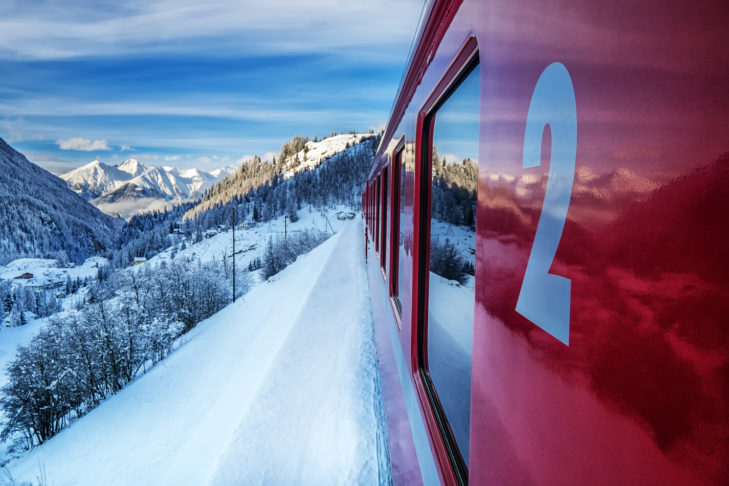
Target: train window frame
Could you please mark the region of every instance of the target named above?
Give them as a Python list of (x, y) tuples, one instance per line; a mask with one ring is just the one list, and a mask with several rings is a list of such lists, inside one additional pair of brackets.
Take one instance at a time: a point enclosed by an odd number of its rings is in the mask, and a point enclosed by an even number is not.
[(374, 226), (375, 251), (379, 259), (380, 247), (380, 233), (379, 229), (381, 216), (380, 213), (380, 207), (379, 200), (381, 196), (381, 173), (378, 173), (375, 184), (374, 212), (375, 217)]
[(399, 286), (400, 282), (399, 273), (400, 234), (401, 228), (400, 222), (401, 216), (401, 200), (402, 182), (401, 177), (402, 159), (404, 155), (405, 139), (404, 134), (397, 143), (393, 151), (391, 167), (391, 178), (390, 231), (389, 279), (388, 283), (390, 300), (396, 319), (398, 330), (402, 330), (402, 304), (399, 293)]
[(381, 203), (380, 215), (381, 213), (380, 242), (380, 266), (383, 273), (383, 277), (387, 278), (385, 273), (386, 269), (388, 230), (388, 187), (389, 165), (385, 165), (381, 170), (381, 183), (382, 187), (380, 205)]
[(413, 335), (412, 358), (416, 387), (429, 429), (431, 438), (442, 473), (457, 484), (464, 485), (468, 483), (468, 468), (462, 456), (428, 371), (427, 339), (429, 298), (428, 293), (431, 206), (432, 190), (432, 150), (435, 116), (438, 110), (451, 96), (474, 69), (480, 65), (480, 59), (477, 40), (472, 34), (465, 42), (418, 113), (415, 189), (415, 221), (414, 234), (416, 243), (414, 291), (415, 301), (413, 316)]
[(372, 229), (371, 219), (372, 215), (371, 208), (371, 203), (372, 185), (370, 180), (367, 184), (366, 201), (366, 216), (367, 232), (368, 240), (369, 238), (371, 241)]

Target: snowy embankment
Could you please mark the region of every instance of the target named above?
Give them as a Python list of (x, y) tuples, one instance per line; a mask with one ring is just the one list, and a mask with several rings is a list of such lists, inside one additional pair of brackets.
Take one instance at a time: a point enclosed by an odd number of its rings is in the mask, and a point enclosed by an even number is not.
[(49, 485), (142, 484), (373, 484), (389, 482), (389, 467), (364, 263), (361, 221), (357, 220), (273, 278), (199, 325), (186, 336), (184, 344), (163, 362), (54, 438), (7, 466), (17, 482), (34, 481), (43, 470)]

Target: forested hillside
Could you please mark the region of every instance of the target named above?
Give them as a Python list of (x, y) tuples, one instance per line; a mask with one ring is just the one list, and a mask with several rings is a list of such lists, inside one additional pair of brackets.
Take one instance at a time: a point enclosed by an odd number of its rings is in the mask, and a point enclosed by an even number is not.
[(283, 144), (280, 155), (270, 163), (255, 157), (243, 164), (231, 175), (214, 185), (205, 195), (201, 203), (186, 213), (185, 218), (190, 219), (216, 208), (226, 205), (235, 199), (239, 204), (244, 202), (251, 203), (250, 209), (255, 220), (267, 220), (288, 210), (298, 209), (303, 202), (318, 206), (338, 202), (358, 205), (358, 194), (372, 161), (378, 138), (375, 134), (350, 134), (338, 135), (319, 141), (311, 141), (306, 137), (298, 136)]
[(117, 231), (122, 222), (104, 214), (68, 188), (64, 181), (29, 161), (0, 138), (0, 266), (20, 257), (48, 257), (80, 263), (87, 257), (110, 247)]

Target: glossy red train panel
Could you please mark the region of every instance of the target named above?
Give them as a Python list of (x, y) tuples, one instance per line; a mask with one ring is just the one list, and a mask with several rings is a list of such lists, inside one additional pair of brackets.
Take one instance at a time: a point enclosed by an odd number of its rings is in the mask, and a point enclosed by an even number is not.
[[(423, 24), (363, 198), (370, 248), (373, 284), (382, 286), (387, 305), (375, 306), (380, 353), (392, 353), (390, 373), (410, 382), (385, 394), (391, 410), (407, 418), (411, 430), (390, 430), (392, 440), (407, 446), (402, 461), (417, 461), (422, 482), (491, 484), (729, 484), (729, 155), (729, 5), (725, 2), (594, 2), (472, 1), (432, 1)], [(438, 475), (429, 476), (428, 453)]]

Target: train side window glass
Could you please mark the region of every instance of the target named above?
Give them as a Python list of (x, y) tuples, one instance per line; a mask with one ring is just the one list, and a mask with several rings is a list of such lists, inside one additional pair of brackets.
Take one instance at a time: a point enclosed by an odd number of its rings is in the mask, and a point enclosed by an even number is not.
[(413, 239), (413, 203), (414, 167), (413, 146), (406, 143), (399, 155), (400, 187), (399, 195), (400, 199), (399, 206), (400, 211), (399, 222), (398, 283), (398, 289), (397, 293), (401, 312), (402, 304), (408, 303), (408, 296), (412, 296), (412, 264), (408, 259), (412, 253)]
[(380, 196), (380, 181), (381, 177), (378, 175), (376, 182), (375, 199), (374, 203), (375, 211), (374, 232), (375, 244), (375, 249), (378, 253), (380, 251), (379, 242), (379, 234), (380, 212), (380, 206), (379, 202)]
[(431, 204), (427, 334), (427, 360), (428, 372), (464, 465), (468, 468), (473, 325), (474, 315), (474, 273), (476, 234), (477, 167), (480, 96), (480, 69), (476, 65), (436, 111), (433, 129), (431, 162)]
[(381, 226), (380, 239), (381, 237), (380, 246), (381, 250), (380, 257), (380, 263), (382, 268), (385, 269), (386, 256), (387, 250), (388, 208), (388, 169), (386, 166), (382, 172), (382, 188), (381, 211)]
[(402, 149), (393, 156), (392, 173), (391, 232), (390, 249), (391, 247), (390, 256), (391, 261), (390, 272), (390, 291), (399, 312), (402, 313), (401, 304), (399, 298), (399, 285), (398, 281), (399, 277), (399, 258), (400, 236), (401, 173), (402, 157)]

